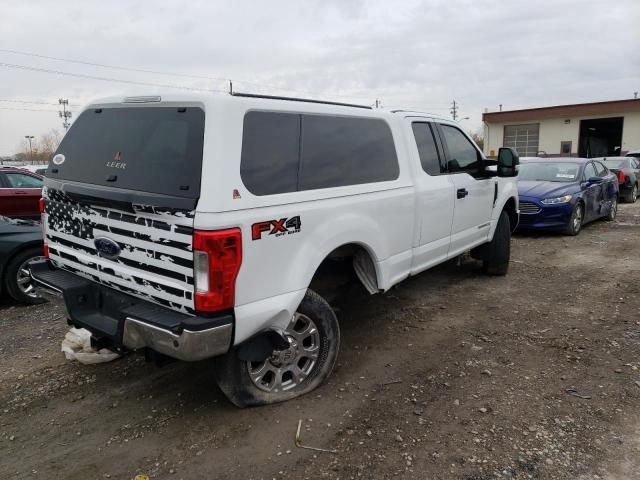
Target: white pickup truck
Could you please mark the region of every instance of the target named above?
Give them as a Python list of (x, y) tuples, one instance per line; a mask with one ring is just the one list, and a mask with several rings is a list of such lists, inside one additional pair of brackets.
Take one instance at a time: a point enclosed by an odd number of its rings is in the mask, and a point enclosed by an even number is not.
[(489, 161), (456, 123), (430, 114), (309, 100), (241, 94), (221, 95), (169, 95), (153, 97), (106, 98), (89, 104), (69, 130), (47, 168), (41, 211), (48, 259), (32, 265), (32, 277), (43, 292), (64, 297), (69, 323), (92, 331), (93, 344), (122, 352), (140, 350), (187, 361), (217, 357), (213, 367), (219, 386), (238, 407), (282, 401), (311, 391), (330, 375), (340, 346), (339, 325), (332, 307), (315, 288), (336, 264), (348, 263), (369, 293), (383, 292), (404, 279), (470, 250), (487, 274), (507, 274), (511, 234), (519, 219), (516, 183), (518, 157), (512, 149), (501, 149), (498, 161)]

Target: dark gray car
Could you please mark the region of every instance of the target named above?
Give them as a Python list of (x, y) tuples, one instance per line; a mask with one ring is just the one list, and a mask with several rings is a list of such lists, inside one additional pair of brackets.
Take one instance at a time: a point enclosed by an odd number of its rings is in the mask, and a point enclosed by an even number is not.
[(43, 243), (42, 232), (39, 222), (29, 220), (11, 219), (0, 215), (0, 292), (8, 295), (19, 302), (27, 304), (35, 304), (40, 303), (44, 300), (36, 294), (31, 279), (28, 264), (33, 260), (43, 258)]
[(640, 188), (640, 159), (628, 156), (629, 157), (611, 157), (599, 159), (618, 177), (620, 197), (628, 202), (634, 203), (637, 199)]

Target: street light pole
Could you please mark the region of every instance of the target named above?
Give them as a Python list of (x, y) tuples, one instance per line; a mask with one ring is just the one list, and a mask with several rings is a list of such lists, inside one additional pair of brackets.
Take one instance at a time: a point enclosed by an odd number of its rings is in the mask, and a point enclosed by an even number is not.
[(27, 139), (29, 143), (30, 159), (32, 165), (33, 163), (33, 158), (32, 143), (32, 139), (34, 139), (34, 136), (30, 135), (26, 135), (25, 138), (26, 139)]

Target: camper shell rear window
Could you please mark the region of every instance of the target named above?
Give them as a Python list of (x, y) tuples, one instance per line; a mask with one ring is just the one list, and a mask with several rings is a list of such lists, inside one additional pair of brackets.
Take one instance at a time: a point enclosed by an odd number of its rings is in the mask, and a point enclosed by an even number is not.
[(63, 139), (48, 167), (47, 174), (50, 178), (110, 187), (196, 199), (200, 193), (205, 111), (197, 107), (110, 107), (86, 110), (79, 116)]

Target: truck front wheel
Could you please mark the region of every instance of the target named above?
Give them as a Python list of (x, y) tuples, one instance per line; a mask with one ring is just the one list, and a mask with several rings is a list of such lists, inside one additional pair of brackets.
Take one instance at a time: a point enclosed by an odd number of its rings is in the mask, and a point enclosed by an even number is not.
[(307, 290), (304, 298), (283, 334), (290, 345), (285, 349), (274, 350), (270, 356), (263, 361), (255, 362), (241, 360), (234, 349), (216, 361), (215, 372), (218, 385), (232, 403), (239, 407), (257, 406), (285, 401), (312, 391), (328, 378), (336, 362), (340, 344), (340, 332), (337, 319), (331, 306), (319, 295), (311, 290)]
[(502, 211), (497, 224), (492, 241), (485, 245), (485, 249), (483, 257), (483, 273), (490, 275), (506, 275), (508, 271), (510, 259), (511, 233), (511, 229), (509, 216), (506, 211)]

